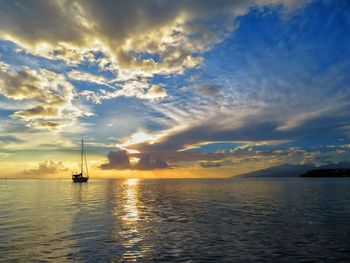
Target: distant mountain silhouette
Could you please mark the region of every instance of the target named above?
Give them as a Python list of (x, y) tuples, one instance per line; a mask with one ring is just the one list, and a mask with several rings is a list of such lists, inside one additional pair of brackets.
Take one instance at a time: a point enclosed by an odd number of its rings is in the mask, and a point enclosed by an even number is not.
[(342, 168), (343, 169), (318, 169), (312, 170), (300, 175), (300, 177), (308, 177), (312, 178), (321, 177), (325, 177), (329, 178), (336, 177), (350, 177), (350, 169), (346, 169)]
[(239, 177), (252, 177), (250, 178), (257, 177), (298, 177), (299, 175), (304, 173), (315, 168), (312, 164), (298, 165), (284, 164), (272, 167), (247, 173), (232, 177), (230, 178)]
[(350, 162), (341, 162), (337, 163), (332, 163), (318, 167), (315, 169), (308, 171), (305, 173), (300, 174), (300, 177), (350, 177)]
[(300, 175), (312, 170), (319, 169), (350, 169), (350, 162), (341, 162), (337, 163), (332, 163), (325, 165), (324, 165), (317, 167), (311, 164), (297, 165), (288, 164), (284, 164), (272, 167), (243, 174), (236, 176), (231, 177), (231, 178), (240, 177), (247, 177), (251, 178), (258, 177), (299, 177)]

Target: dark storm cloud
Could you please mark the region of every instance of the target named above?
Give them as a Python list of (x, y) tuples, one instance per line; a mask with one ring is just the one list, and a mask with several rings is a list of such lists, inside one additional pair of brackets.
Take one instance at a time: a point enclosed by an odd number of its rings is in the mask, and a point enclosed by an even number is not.
[(135, 165), (131, 165), (128, 153), (124, 150), (119, 150), (117, 151), (112, 151), (107, 154), (108, 162), (101, 165), (100, 166), (101, 169), (124, 169), (143, 170), (147, 170), (160, 169), (169, 168), (169, 166), (167, 162), (159, 158), (152, 160), (151, 156), (149, 155), (144, 154), (140, 156), (139, 160)]
[(154, 161), (151, 160), (151, 156), (147, 155), (142, 155), (140, 159), (134, 168), (140, 170), (145, 170), (160, 169), (167, 168), (169, 167), (168, 163), (158, 158)]
[(130, 164), (129, 157), (126, 151), (124, 150), (120, 150), (118, 151), (112, 151), (107, 154), (108, 162), (108, 163), (103, 164), (99, 167), (102, 169), (130, 169)]
[(270, 122), (252, 123), (247, 123), (246, 125), (232, 129), (228, 129), (225, 127), (221, 127), (212, 120), (208, 123), (192, 127), (167, 137), (164, 140), (154, 144), (145, 144), (135, 145), (135, 149), (142, 151), (175, 151), (180, 150), (188, 146), (203, 142), (218, 141), (249, 141), (272, 140), (284, 139), (285, 135), (285, 132), (277, 131), (278, 124)]

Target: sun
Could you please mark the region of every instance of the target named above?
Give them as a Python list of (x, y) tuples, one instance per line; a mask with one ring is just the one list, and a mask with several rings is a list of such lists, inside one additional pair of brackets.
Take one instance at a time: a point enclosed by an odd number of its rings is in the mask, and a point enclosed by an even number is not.
[(123, 147), (127, 147), (131, 145), (148, 142), (149, 144), (153, 144), (154, 143), (158, 140), (157, 136), (143, 132), (137, 132), (133, 134), (132, 134), (126, 141), (119, 146)]

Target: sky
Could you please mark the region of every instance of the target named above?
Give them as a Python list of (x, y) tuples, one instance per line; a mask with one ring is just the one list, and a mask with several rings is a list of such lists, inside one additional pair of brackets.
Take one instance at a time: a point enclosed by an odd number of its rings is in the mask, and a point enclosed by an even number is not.
[(34, 178), (69, 178), (72, 171), (78, 170), (80, 140), (84, 139), (87, 151), (90, 176), (98, 178), (136, 177), (140, 178), (195, 177), (227, 177), (285, 163), (319, 165), (350, 160), (350, 1), (310, 0), (136, 0), (132, 1), (64, 0), (2, 0), (0, 4), (0, 151), (1, 177)]

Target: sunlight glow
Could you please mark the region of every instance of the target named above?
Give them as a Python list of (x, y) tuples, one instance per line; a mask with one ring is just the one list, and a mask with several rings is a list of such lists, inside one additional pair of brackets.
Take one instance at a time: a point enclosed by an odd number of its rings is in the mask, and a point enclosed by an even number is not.
[(153, 144), (159, 139), (158, 136), (153, 135), (145, 133), (146, 132), (137, 132), (133, 134), (132, 134), (129, 139), (124, 142), (124, 143), (119, 146), (124, 147), (125, 147), (136, 144), (148, 142), (149, 144)]

